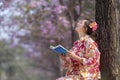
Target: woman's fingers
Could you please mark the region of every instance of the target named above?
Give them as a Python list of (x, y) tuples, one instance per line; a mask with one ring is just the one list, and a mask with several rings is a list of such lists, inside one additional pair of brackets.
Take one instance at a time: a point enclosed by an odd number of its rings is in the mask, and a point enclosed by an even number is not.
[(59, 55), (62, 57), (67, 57), (65, 55), (61, 54)]
[(62, 58), (64, 61), (66, 57), (67, 56), (63, 55), (59, 54), (61, 55), (59, 55), (61, 59)]

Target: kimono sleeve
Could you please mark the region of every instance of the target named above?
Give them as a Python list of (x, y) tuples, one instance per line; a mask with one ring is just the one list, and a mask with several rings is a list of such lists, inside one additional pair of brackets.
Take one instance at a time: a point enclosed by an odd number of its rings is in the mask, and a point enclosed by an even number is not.
[(64, 59), (60, 58), (60, 64), (62, 69), (66, 69), (70, 66), (71, 62), (69, 57), (67, 57)]
[(100, 55), (100, 53), (97, 47), (94, 42), (90, 42), (92, 43), (88, 42), (86, 46), (86, 53), (84, 57), (82, 58), (83, 60), (83, 65), (89, 66), (92, 65), (98, 61), (99, 61)]
[(79, 43), (80, 42), (76, 41), (73, 43), (73, 47), (69, 50), (75, 53), (80, 50), (78, 48)]

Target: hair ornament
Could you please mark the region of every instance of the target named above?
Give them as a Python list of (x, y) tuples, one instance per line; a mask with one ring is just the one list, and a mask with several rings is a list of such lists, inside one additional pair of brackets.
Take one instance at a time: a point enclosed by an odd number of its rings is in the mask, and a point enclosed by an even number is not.
[(98, 25), (95, 21), (93, 22), (89, 25), (90, 27), (91, 29), (92, 27), (92, 31), (95, 31), (98, 27)]

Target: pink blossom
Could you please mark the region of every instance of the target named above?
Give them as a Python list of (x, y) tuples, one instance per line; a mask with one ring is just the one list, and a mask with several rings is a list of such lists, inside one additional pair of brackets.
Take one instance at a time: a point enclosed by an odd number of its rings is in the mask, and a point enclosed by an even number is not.
[(55, 7), (54, 12), (58, 14), (60, 14), (65, 10), (68, 8), (66, 6), (58, 5), (56, 6)]
[(51, 21), (47, 21), (46, 20), (45, 25), (48, 29), (51, 29), (53, 27), (53, 23), (52, 25)]
[(42, 32), (43, 34), (47, 34), (48, 32), (48, 30), (47, 29), (43, 29)]
[(58, 19), (64, 26), (68, 26), (69, 25), (69, 21), (64, 17), (60, 17), (62, 16), (58, 17)]
[(8, 47), (13, 48), (14, 48), (18, 45), (12, 44)]
[(51, 44), (55, 42), (54, 40), (49, 40), (49, 41)]
[(92, 29), (92, 31), (95, 31), (98, 27), (98, 25), (95, 25)]
[(41, 5), (46, 6), (49, 4), (46, 0), (39, 0), (41, 1)]
[(30, 8), (34, 8), (37, 7), (37, 2), (35, 0), (33, 3), (32, 1), (29, 5)]

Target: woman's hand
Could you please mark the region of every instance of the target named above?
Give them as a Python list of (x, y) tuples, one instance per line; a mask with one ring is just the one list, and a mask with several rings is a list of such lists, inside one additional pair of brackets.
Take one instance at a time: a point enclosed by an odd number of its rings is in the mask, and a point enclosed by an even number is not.
[(66, 55), (62, 54), (59, 55), (61, 59), (65, 60), (66, 59)]
[(76, 56), (74, 52), (72, 51), (67, 51), (67, 54), (66, 55), (72, 58), (74, 58)]
[(77, 60), (81, 63), (83, 63), (83, 59), (79, 56), (77, 55), (72, 51), (67, 51), (67, 56), (69, 56), (69, 57)]

